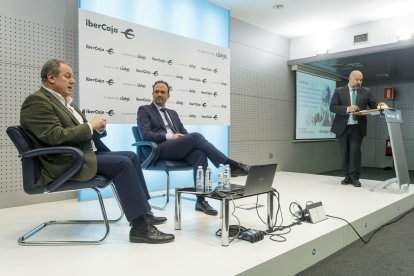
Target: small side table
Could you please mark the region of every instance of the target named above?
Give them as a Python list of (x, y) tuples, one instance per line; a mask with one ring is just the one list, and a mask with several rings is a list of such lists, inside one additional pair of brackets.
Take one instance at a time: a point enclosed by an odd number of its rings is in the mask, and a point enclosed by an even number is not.
[[(222, 246), (229, 246), (229, 203), (231, 200), (235, 200), (248, 197), (253, 195), (245, 196), (235, 194), (230, 198), (224, 198), (212, 196), (208, 194), (204, 193), (196, 192), (194, 187), (185, 187), (183, 188), (175, 188), (175, 215), (174, 219), (175, 225), (175, 230), (181, 230), (181, 213), (182, 209), (181, 204), (181, 194), (185, 194), (202, 195), (205, 197), (221, 201), (220, 212), (220, 217), (222, 221)], [(273, 201), (272, 190), (260, 194), (267, 194), (267, 221), (268, 229), (271, 229), (273, 224)]]

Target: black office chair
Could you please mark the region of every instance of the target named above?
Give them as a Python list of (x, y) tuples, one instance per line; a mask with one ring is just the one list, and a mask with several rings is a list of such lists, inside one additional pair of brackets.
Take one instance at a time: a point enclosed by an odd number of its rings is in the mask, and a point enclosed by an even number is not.
[[(99, 244), (105, 240), (109, 233), (109, 222), (116, 222), (122, 219), (124, 214), (120, 204), (118, 195), (113, 185), (112, 180), (98, 175), (86, 182), (73, 181), (69, 179), (82, 167), (84, 160), (84, 155), (82, 151), (74, 147), (62, 146), (56, 147), (34, 148), (30, 140), (23, 130), (20, 126), (9, 126), (6, 132), (18, 150), (22, 163), (23, 185), (24, 191), (29, 194), (46, 194), (58, 192), (64, 192), (88, 189), (94, 190), (97, 194), (103, 216), (103, 220), (67, 220), (59, 221), (53, 220), (43, 223), (29, 231), (18, 239), (19, 245), (72, 245)], [(55, 224), (91, 224), (96, 223), (105, 224), (106, 231), (103, 237), (97, 240), (56, 240), (34, 241), (26, 241), (32, 236), (47, 226)], [(40, 174), (40, 169), (41, 165), (37, 157), (45, 154), (73, 154), (76, 159), (76, 163), (58, 178), (46, 186), (37, 186), (36, 182)], [(110, 185), (117, 200), (121, 211), (120, 217), (114, 220), (108, 220), (101, 194), (98, 188), (104, 188)]]
[(132, 126), (132, 132), (135, 139), (136, 143), (131, 145), (136, 146), (136, 150), (138, 158), (140, 162), (142, 169), (156, 171), (163, 171), (167, 174), (167, 178), (166, 193), (158, 196), (154, 196), (153, 198), (166, 196), (165, 204), (161, 207), (152, 205), (153, 208), (161, 210), (165, 208), (169, 204), (170, 188), (170, 172), (175, 171), (181, 171), (194, 170), (190, 163), (180, 161), (158, 160), (159, 153), (159, 149), (157, 144), (153, 142), (147, 141), (142, 141), (141, 137), (138, 130), (137, 126)]

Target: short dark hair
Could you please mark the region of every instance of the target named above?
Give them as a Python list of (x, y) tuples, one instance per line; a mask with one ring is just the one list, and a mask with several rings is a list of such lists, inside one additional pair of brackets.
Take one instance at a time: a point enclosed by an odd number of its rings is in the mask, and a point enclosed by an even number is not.
[(152, 87), (154, 91), (154, 89), (155, 85), (159, 84), (162, 83), (160, 84), (164, 84), (166, 85), (168, 90), (167, 89), (168, 94), (170, 92), (170, 88), (169, 84), (165, 81), (161, 80), (159, 80), (155, 82)]
[(41, 73), (41, 80), (42, 82), (46, 82), (47, 80), (47, 76), (50, 74), (56, 77), (57, 76), (59, 75), (60, 71), (59, 67), (61, 63), (67, 64), (62, 60), (58, 59), (50, 59), (42, 66)]

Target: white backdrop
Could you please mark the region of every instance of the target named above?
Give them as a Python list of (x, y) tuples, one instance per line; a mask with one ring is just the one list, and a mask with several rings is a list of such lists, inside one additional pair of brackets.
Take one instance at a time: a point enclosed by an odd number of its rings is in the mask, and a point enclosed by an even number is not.
[(89, 119), (96, 115), (102, 115), (108, 118), (108, 124), (136, 124), (136, 113), (139, 106), (151, 103), (152, 84), (156, 81), (161, 79), (167, 81), (171, 87), (169, 100), (166, 106), (178, 112), (184, 124), (199, 125), (230, 125), (230, 53), (229, 49), (164, 32), (99, 14), (79, 9), (79, 96), (81, 108)]

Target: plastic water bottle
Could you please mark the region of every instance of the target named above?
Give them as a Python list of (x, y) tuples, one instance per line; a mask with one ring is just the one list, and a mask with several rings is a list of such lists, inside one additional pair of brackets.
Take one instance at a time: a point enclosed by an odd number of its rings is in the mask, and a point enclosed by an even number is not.
[(224, 175), (225, 167), (223, 164), (219, 164), (219, 166), (217, 171), (218, 175), (220, 173)]
[(198, 166), (198, 168), (196, 174), (196, 192), (204, 192), (204, 171), (202, 167), (203, 166)]
[(223, 175), (222, 173), (218, 173), (218, 178), (217, 189), (218, 191), (222, 191), (224, 186), (224, 182)]
[(205, 190), (206, 192), (210, 192), (214, 189), (212, 189), (211, 172), (211, 168), (209, 167), (208, 166), (205, 172)]
[(222, 190), (224, 191), (228, 191), (227, 186), (228, 188), (227, 182), (226, 184), (227, 178), (227, 172), (225, 171), (222, 175), (222, 180), (223, 186)]
[(231, 170), (229, 165), (227, 164), (226, 163), (224, 170), (224, 185), (223, 189), (226, 191), (231, 191)]

